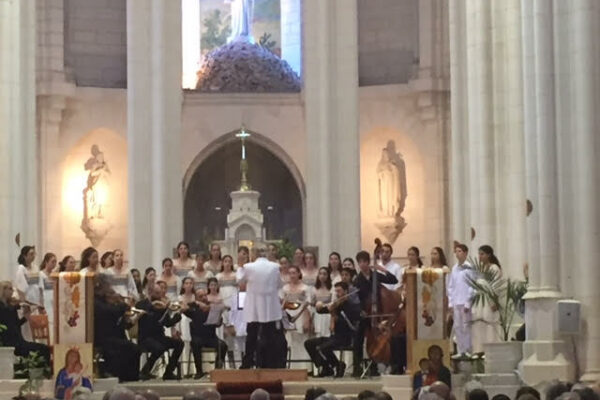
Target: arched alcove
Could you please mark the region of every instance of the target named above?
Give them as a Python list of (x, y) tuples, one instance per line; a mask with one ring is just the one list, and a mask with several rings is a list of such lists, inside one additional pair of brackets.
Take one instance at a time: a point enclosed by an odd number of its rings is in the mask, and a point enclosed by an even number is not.
[[(194, 252), (205, 251), (212, 240), (222, 240), (227, 226), (226, 218), (231, 206), (230, 192), (238, 190), (240, 183), (240, 169), (241, 149), (240, 142), (231, 134), (227, 134), (201, 152), (193, 162), (184, 179), (184, 236)], [(304, 189), (297, 170), (289, 160), (283, 160), (270, 150), (269, 142), (259, 143), (255, 140), (256, 134), (246, 143), (246, 155), (249, 166), (248, 179), (253, 189), (261, 193), (259, 205), (264, 217), (264, 226), (268, 240), (286, 238), (298, 245), (302, 243), (303, 229), (303, 211)], [(272, 143), (273, 148), (278, 147)]]

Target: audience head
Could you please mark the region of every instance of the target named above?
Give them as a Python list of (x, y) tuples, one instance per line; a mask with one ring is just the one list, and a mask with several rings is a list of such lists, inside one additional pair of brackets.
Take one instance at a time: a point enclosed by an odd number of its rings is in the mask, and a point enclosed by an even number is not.
[(530, 393), (524, 393), (515, 397), (515, 400), (540, 400), (540, 398)]
[(92, 393), (90, 389), (86, 387), (81, 386), (74, 389), (71, 394), (71, 400), (88, 400), (92, 398)]
[(128, 389), (124, 387), (115, 387), (112, 391), (111, 396), (110, 394), (109, 400), (135, 400), (135, 393), (129, 389)]
[(20, 254), (18, 257), (18, 262), (20, 265), (27, 266), (27, 267), (31, 265), (35, 258), (36, 252), (35, 253), (35, 248), (34, 246), (26, 245), (21, 248)]
[(13, 295), (13, 289), (12, 282), (10, 281), (1, 281), (0, 284), (0, 297), (3, 303), (7, 304), (9, 300)]
[(570, 388), (568, 387), (566, 383), (560, 382), (555, 382), (548, 386), (548, 387), (545, 394), (546, 396), (546, 400), (555, 400), (561, 395), (566, 392), (568, 392)]
[(375, 397), (378, 400), (393, 400), (392, 396), (388, 393), (384, 391), (381, 391), (377, 393)]
[(449, 387), (445, 383), (440, 381), (437, 381), (432, 384), (431, 384), (429, 388), (429, 392), (437, 394), (439, 397), (445, 400), (448, 400), (451, 392)]
[(270, 400), (270, 395), (266, 390), (259, 388), (255, 390), (254, 390), (250, 396), (250, 400)]
[(221, 396), (216, 390), (212, 389), (208, 389), (203, 391), (200, 393), (200, 400), (220, 400)]
[(568, 391), (570, 392), (565, 392), (560, 395), (557, 399), (560, 400), (582, 400), (581, 397), (578, 392), (572, 392)]
[(304, 400), (314, 400), (320, 396), (321, 395), (326, 393), (325, 389), (321, 387), (312, 387), (306, 390)]
[[(375, 392), (374, 392), (370, 390), (364, 390), (359, 393), (358, 394), (357, 399), (360, 400), (369, 400), (374, 399), (376, 395)], [(358, 254), (357, 256), (357, 261), (358, 259)]]
[(197, 391), (193, 390), (188, 392), (183, 395), (182, 400), (203, 400), (202, 393), (201, 393)]
[(511, 400), (510, 397), (504, 394), (498, 394), (494, 396), (493, 395), (492, 400)]
[(316, 400), (337, 400), (337, 398), (336, 396), (332, 394), (327, 392), (319, 396)]
[(581, 400), (600, 400), (600, 395), (594, 391), (594, 389), (590, 387), (586, 387), (585, 385), (581, 384), (575, 384), (571, 389), (571, 391), (577, 393), (579, 396)]
[(485, 390), (478, 388), (472, 390), (468, 392), (466, 396), (467, 400), (489, 400), (488, 394)]
[(144, 400), (160, 400), (160, 397), (158, 393), (152, 390), (145, 390), (144, 392), (138, 393), (146, 399)]
[(518, 399), (523, 395), (528, 394), (532, 396), (537, 400), (541, 400), (541, 396), (538, 390), (530, 386), (522, 386), (517, 390), (515, 398)]

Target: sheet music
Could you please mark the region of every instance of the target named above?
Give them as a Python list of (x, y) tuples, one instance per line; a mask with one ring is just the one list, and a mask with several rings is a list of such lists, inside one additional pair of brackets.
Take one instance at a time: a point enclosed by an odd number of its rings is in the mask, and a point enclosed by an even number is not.
[(238, 296), (237, 300), (238, 304), (238, 310), (243, 310), (246, 296), (246, 292), (238, 292)]
[(220, 325), (221, 323), (221, 316), (224, 310), (225, 310), (225, 306), (222, 302), (217, 304), (211, 304), (210, 307), (209, 314), (204, 324), (205, 325)]

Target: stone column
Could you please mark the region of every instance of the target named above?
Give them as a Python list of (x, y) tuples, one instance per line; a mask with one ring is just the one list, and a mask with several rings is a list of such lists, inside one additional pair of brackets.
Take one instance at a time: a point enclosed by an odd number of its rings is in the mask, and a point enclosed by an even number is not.
[(128, 101), (129, 247), (130, 265), (139, 268), (151, 265), (160, 268), (161, 259), (172, 254), (172, 249), (183, 236), (183, 223), (181, 174), (179, 161), (180, 147), (182, 97), (181, 82), (181, 2), (166, 0), (127, 0)]
[(15, 236), (19, 233), (21, 245), (38, 245), (39, 234), (38, 229), (38, 185), (37, 152), (35, 89), (35, 43), (36, 16), (34, 0), (6, 1), (0, 1), (0, 94), (0, 172), (0, 255), (2, 262), (0, 269), (0, 278), (5, 279), (12, 279), (19, 249), (15, 242)]
[(556, 330), (556, 301), (562, 296), (559, 285), (560, 269), (559, 215), (558, 210), (557, 141), (555, 121), (555, 93), (553, 3), (543, 0), (536, 0), (532, 2), (523, 2), (523, 52), (525, 90), (526, 148), (528, 167), (538, 172), (527, 180), (528, 197), (533, 206), (531, 222), (528, 226), (534, 239), (529, 252), (529, 289), (526, 298), (525, 320), (527, 329), (527, 339), (523, 348), (523, 361), (520, 366), (523, 378), (530, 385), (554, 378), (569, 380), (573, 372), (566, 355), (563, 341), (559, 339)]
[(307, 215), (305, 244), (319, 246), (321, 261), (332, 249), (352, 256), (360, 247), (360, 204), (358, 98), (357, 6), (356, 1), (334, 0), (325, 2), (320, 0), (304, 0), (304, 53), (306, 126), (308, 143), (307, 180)]
[(597, 286), (600, 281), (600, 269), (591, 260), (600, 260), (600, 250), (598, 246), (600, 235), (600, 206), (598, 202), (600, 195), (600, 173), (598, 169), (598, 156), (600, 149), (598, 109), (600, 109), (600, 59), (598, 53), (597, 39), (600, 34), (600, 26), (597, 21), (600, 16), (600, 7), (596, 0), (584, 0), (573, 4), (572, 13), (573, 40), (571, 44), (573, 84), (572, 89), (575, 94), (573, 106), (573, 128), (571, 132), (573, 143), (573, 197), (574, 219), (576, 230), (575, 251), (576, 281), (574, 291), (575, 297), (582, 302), (583, 333), (579, 352), (583, 375), (581, 380), (591, 383), (600, 381), (600, 294)]

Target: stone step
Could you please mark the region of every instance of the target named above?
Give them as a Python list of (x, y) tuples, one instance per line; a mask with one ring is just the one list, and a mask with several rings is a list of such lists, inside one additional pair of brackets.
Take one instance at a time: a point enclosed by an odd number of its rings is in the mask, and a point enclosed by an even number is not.
[(479, 381), (486, 387), (491, 386), (505, 386), (520, 385), (521, 383), (519, 377), (514, 373), (495, 373), (493, 374), (473, 374), (472, 379)]

